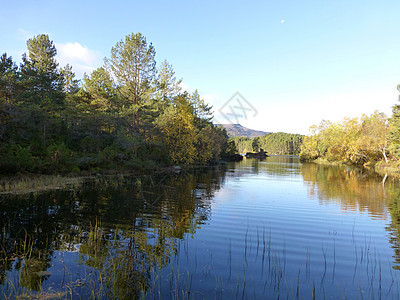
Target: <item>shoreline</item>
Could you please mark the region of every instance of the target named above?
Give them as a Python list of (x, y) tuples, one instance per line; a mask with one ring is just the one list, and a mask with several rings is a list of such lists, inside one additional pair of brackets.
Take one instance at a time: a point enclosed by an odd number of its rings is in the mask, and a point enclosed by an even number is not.
[(124, 177), (141, 176), (163, 174), (179, 174), (201, 168), (214, 167), (225, 163), (223, 161), (215, 164), (205, 165), (173, 166), (168, 166), (156, 168), (129, 170), (116, 170), (106, 169), (93, 172), (89, 172), (85, 171), (80, 173), (52, 174), (22, 173), (14, 175), (0, 177), (0, 196), (11, 195), (23, 195), (38, 192), (38, 193), (65, 189), (79, 189), (86, 181), (94, 181), (97, 179)]
[(396, 179), (400, 179), (400, 162), (396, 161), (389, 161), (387, 164), (383, 161), (374, 162), (370, 162), (363, 165), (355, 165), (348, 162), (338, 161), (329, 161), (324, 159), (318, 158), (318, 159), (307, 161), (303, 161), (303, 163), (307, 162), (309, 163), (313, 163), (321, 165), (336, 166), (345, 165), (372, 171), (382, 176), (388, 176)]

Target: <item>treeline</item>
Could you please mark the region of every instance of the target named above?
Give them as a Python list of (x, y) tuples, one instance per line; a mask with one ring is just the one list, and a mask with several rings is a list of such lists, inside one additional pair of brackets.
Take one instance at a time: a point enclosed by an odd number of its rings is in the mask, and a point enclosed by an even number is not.
[(234, 148), (237, 153), (258, 152), (262, 149), (270, 154), (287, 155), (298, 155), (300, 152), (300, 148), (303, 141), (304, 135), (279, 132), (277, 133), (269, 133), (265, 135), (260, 137), (256, 137), (252, 139), (244, 137), (233, 137), (229, 139), (230, 142)]
[(311, 127), (311, 135), (304, 138), (304, 142), (301, 148), (300, 156), (302, 160), (314, 160), (320, 158), (333, 162), (334, 161), (343, 162), (360, 165), (371, 162), (382, 160), (388, 161), (388, 156), (395, 158), (400, 158), (400, 152), (397, 151), (400, 139), (400, 135), (398, 135), (400, 122), (397, 120), (398, 116), (397, 108), (395, 107), (393, 117), (389, 120), (383, 113), (375, 112), (369, 116), (364, 115), (360, 118), (347, 118), (343, 121), (338, 123), (332, 123), (328, 121), (322, 121), (320, 125)]
[(104, 59), (105, 63), (80, 81), (76, 80), (71, 66), (60, 67), (56, 60), (57, 50), (48, 36), (43, 34), (35, 36), (27, 41), (28, 53), (22, 55), (22, 62), (19, 67), (5, 52), (0, 58), (0, 173), (14, 173), (20, 171), (44, 173), (65, 172), (88, 170), (94, 171), (104, 168), (130, 168), (153, 167), (172, 164), (205, 164), (219, 159), (224, 155), (227, 145), (227, 136), (225, 130), (212, 124), (212, 116), (211, 107), (202, 100), (197, 91), (193, 93), (182, 92), (180, 84), (171, 65), (166, 60), (156, 67), (154, 45), (148, 43), (143, 35), (139, 33), (129, 35), (112, 47), (110, 57)]

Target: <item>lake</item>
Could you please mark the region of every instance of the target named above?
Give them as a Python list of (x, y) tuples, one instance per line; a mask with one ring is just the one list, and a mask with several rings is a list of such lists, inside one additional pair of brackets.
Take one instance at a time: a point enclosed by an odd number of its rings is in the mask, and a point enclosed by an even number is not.
[(264, 160), (246, 159), (241, 162), (179, 174), (157, 174), (145, 176), (120, 176), (89, 179), (79, 187), (26, 195), (0, 195), (0, 298), (30, 297), (81, 299), (136, 299), (284, 299), (398, 299), (400, 278), (400, 186), (397, 180), (386, 179), (372, 172), (346, 166), (330, 166), (300, 163), (297, 156), (272, 156)]

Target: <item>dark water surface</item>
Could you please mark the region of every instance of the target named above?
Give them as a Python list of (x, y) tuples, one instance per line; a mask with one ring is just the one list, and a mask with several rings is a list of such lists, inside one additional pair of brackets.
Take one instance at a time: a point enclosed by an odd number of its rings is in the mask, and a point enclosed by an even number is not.
[(0, 298), (31, 297), (74, 299), (136, 299), (278, 299), (399, 299), (400, 267), (399, 237), (400, 223), (400, 184), (390, 178), (384, 182), (381, 176), (345, 166), (337, 167), (298, 163), (298, 157), (274, 156), (262, 161), (247, 159), (242, 162), (183, 174), (104, 178), (84, 184), (82, 188), (21, 196), (0, 196)]

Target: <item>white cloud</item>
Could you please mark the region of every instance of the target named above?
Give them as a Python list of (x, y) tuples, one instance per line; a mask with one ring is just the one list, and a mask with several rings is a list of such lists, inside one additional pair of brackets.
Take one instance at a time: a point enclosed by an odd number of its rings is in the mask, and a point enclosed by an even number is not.
[(182, 91), (186, 91), (190, 93), (194, 92), (196, 90), (191, 87), (182, 82), (181, 81), (180, 86), (182, 89)]
[(16, 38), (19, 40), (21, 40), (25, 42), (26, 41), (36, 35), (24, 29), (21, 28), (17, 30)]
[(100, 52), (91, 50), (85, 46), (83, 46), (77, 42), (72, 43), (67, 43), (63, 44), (59, 43), (56, 43), (57, 53), (58, 51), (57, 59), (60, 65), (60, 66), (64, 66), (68, 63), (72, 66), (78, 78), (82, 78), (84, 73), (89, 73), (98, 67), (102, 65), (102, 57)]

